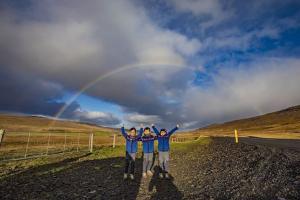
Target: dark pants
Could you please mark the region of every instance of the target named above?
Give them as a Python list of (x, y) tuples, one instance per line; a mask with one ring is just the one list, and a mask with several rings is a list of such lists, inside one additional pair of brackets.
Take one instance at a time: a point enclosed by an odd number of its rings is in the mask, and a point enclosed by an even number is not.
[(135, 159), (136, 153), (128, 153), (126, 150), (125, 169), (125, 173), (131, 172), (130, 173), (130, 174), (134, 174), (135, 164)]

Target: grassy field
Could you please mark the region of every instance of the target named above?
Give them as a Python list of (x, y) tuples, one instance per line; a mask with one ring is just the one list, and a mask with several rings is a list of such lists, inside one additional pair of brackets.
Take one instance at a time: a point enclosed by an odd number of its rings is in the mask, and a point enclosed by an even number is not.
[[(121, 145), (125, 142), (118, 129), (107, 128), (93, 125), (69, 121), (54, 121), (50, 119), (42, 117), (2, 115), (0, 117), (0, 129), (6, 129), (6, 134), (0, 148), (0, 160), (15, 158), (19, 158), (31, 156), (39, 156), (47, 153), (51, 154), (60, 152), (77, 151), (87, 152), (89, 144), (89, 134), (93, 132), (94, 136), (93, 144), (95, 148), (106, 146), (112, 146), (114, 134), (116, 135), (116, 145)], [(171, 138), (171, 142), (183, 142), (196, 139), (202, 136), (234, 136), (234, 129), (238, 130), (239, 137), (249, 137), (249, 136), (265, 138), (300, 139), (300, 106), (296, 106), (284, 110), (250, 118), (237, 120), (220, 124), (216, 124), (201, 128), (193, 131), (178, 133)], [(30, 137), (28, 142), (29, 132)]]
[(54, 120), (49, 118), (36, 116), (11, 115), (4, 114), (0, 114), (0, 129), (4, 129), (10, 132), (52, 132), (88, 132), (92, 131), (96, 132), (100, 131), (105, 131), (105, 132), (114, 130), (115, 129), (98, 126), (91, 124), (82, 123), (73, 121), (61, 120)]
[[(117, 157), (123, 157), (125, 153), (125, 144), (120, 144), (113, 148), (110, 146), (99, 146), (95, 148), (93, 153), (85, 152), (76, 152), (76, 151), (50, 155), (31, 159), (23, 160), (18, 160), (0, 163), (0, 177), (3, 178), (23, 170), (33, 167), (37, 167), (48, 164), (59, 162), (66, 159), (70, 159), (74, 158), (81, 157), (78, 162), (89, 160), (93, 160), (110, 158)], [(171, 143), (171, 154), (178, 151), (183, 152), (187, 152), (199, 145), (208, 145), (211, 140), (208, 136), (197, 140), (184, 142), (180, 143)], [(69, 166), (65, 165), (67, 166), (56, 168), (52, 168), (49, 173), (56, 171), (62, 170), (64, 168)], [(138, 153), (139, 158), (142, 154), (142, 146), (143, 145), (139, 144)], [(155, 149), (157, 149), (157, 142), (155, 142)]]
[(215, 124), (189, 132), (199, 136), (201, 135), (212, 136), (234, 136), (234, 130), (237, 129), (239, 133), (239, 136), (248, 136), (268, 138), (296, 139), (300, 139), (300, 106), (295, 106), (283, 110), (259, 116), (243, 119), (227, 122), (220, 124)]
[[(89, 151), (89, 142), (90, 132), (48, 132), (50, 133), (42, 132), (7, 132), (4, 137), (0, 150), (0, 160), (14, 159), (35, 156), (41, 156), (46, 154), (50, 154), (63, 152), (74, 151), (81, 151), (85, 152)], [(104, 146), (113, 146), (114, 134), (115, 136), (115, 145), (121, 145), (126, 143), (122, 135), (118, 131), (112, 130), (106, 131), (94, 131), (93, 143), (93, 147), (96, 148)], [(198, 139), (193, 135), (188, 134), (182, 135), (178, 134), (171, 137), (171, 142), (183, 142)]]
[[(68, 151), (88, 151), (90, 132), (71, 132), (55, 133), (51, 132), (47, 133), (41, 132), (9, 132), (5, 134), (0, 150), (0, 160), (6, 159), (17, 158), (25, 157), (25, 153), (27, 157), (34, 156), (43, 155), (48, 152), (49, 154)], [(94, 133), (93, 147), (104, 146), (111, 146), (113, 142), (113, 137), (114, 131), (97, 131), (92, 133)], [(124, 144), (124, 140), (120, 134), (116, 134), (116, 144)]]

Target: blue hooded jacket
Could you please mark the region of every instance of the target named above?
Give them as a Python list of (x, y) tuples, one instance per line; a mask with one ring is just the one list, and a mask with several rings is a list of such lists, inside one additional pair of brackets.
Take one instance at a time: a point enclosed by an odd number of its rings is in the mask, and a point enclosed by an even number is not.
[(169, 151), (170, 148), (169, 141), (170, 136), (177, 130), (178, 130), (178, 127), (177, 126), (170, 131), (166, 133), (166, 134), (162, 136), (155, 126), (152, 126), (152, 127), (154, 131), (157, 136), (158, 142), (158, 151), (160, 151), (164, 152)]
[(140, 137), (140, 141), (142, 141), (143, 145), (143, 152), (146, 153), (153, 153), (154, 151), (154, 142), (157, 138), (157, 136), (149, 135), (150, 136), (143, 135), (145, 136)]
[(136, 153), (138, 148), (138, 142), (143, 132), (143, 128), (142, 127), (139, 131), (139, 134), (137, 136), (133, 136), (133, 137), (127, 134), (124, 127), (122, 127), (121, 130), (122, 135), (123, 135), (126, 140), (126, 151), (129, 153)]

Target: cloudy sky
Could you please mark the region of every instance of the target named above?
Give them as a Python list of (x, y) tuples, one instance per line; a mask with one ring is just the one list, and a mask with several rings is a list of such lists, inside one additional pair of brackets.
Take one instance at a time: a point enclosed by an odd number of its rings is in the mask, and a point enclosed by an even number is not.
[(178, 123), (189, 129), (239, 118), (254, 116), (300, 104), (300, 2), (296, 0), (252, 0), (248, 1), (228, 0), (144, 0), (42, 0), (0, 0), (0, 108), (0, 112), (42, 115), (96, 123), (100, 125), (117, 127), (123, 124), (130, 126), (142, 123), (147, 124), (155, 123), (168, 129)]

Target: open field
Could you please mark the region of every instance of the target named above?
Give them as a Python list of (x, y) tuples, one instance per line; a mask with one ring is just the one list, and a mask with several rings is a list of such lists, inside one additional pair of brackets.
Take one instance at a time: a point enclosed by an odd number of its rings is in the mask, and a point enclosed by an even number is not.
[[(107, 146), (113, 146), (114, 135), (116, 136), (115, 141), (116, 145), (124, 144), (124, 140), (118, 129), (106, 128), (93, 125), (69, 121), (54, 121), (50, 119), (42, 117), (2, 115), (0, 117), (0, 128), (4, 128), (6, 132), (5, 136), (0, 148), (0, 160), (5, 160), (13, 158), (21, 158), (33, 156), (40, 156), (48, 154), (71, 151), (88, 151), (90, 133), (94, 133), (93, 144), (94, 147)], [(179, 133), (175, 134), (170, 141), (179, 142), (183, 142), (196, 139), (202, 136), (233, 136), (235, 128), (238, 130), (239, 137), (281, 138), (282, 139), (300, 139), (300, 106), (296, 106), (284, 110), (264, 115), (251, 118), (238, 120), (221, 124), (212, 125), (192, 131)]]
[(295, 106), (283, 110), (259, 116), (227, 122), (220, 124), (215, 124), (205, 127), (189, 132), (190, 134), (212, 136), (233, 136), (235, 128), (239, 131), (239, 136), (249, 136), (267, 138), (297, 139), (300, 139), (300, 106)]
[(49, 118), (37, 116), (12, 115), (4, 114), (0, 114), (0, 129), (4, 129), (10, 132), (66, 132), (79, 132), (102, 131), (110, 131), (114, 129), (98, 126), (91, 124), (82, 123), (73, 121), (59, 120), (54, 120)]
[[(5, 135), (0, 148), (0, 160), (16, 159), (29, 157), (36, 156), (43, 156), (47, 154), (61, 153), (63, 152), (74, 151), (79, 152), (77, 151), (89, 152), (89, 144), (90, 132), (48, 132), (7, 132)], [(94, 136), (93, 137), (93, 147), (96, 148), (103, 146), (113, 146), (114, 136), (115, 134), (115, 145), (125, 144), (125, 141), (122, 135), (118, 131), (112, 130), (106, 131), (96, 131), (92, 132)], [(182, 142), (192, 140), (199, 138), (191, 134), (185, 134), (183, 135), (175, 135), (171, 137), (171, 142)]]
[(299, 199), (300, 195), (300, 152), (292, 149), (285, 149), (261, 145), (243, 143), (235, 144), (231, 138), (202, 138), (196, 141), (181, 143), (173, 143), (171, 147), (171, 153), (170, 170), (172, 175), (171, 179), (159, 180), (157, 172), (158, 167), (154, 166), (155, 175), (144, 180), (141, 176), (142, 159), (140, 150), (137, 159), (135, 181), (122, 181), (124, 162), (124, 146), (120, 145), (113, 149), (109, 147), (100, 147), (93, 154), (80, 153), (68, 153), (28, 160), (0, 163), (1, 176), (0, 181), (0, 193), (2, 199)]
[[(59, 133), (27, 132), (7, 132), (5, 135), (1, 145), (0, 152), (0, 160), (15, 158), (19, 158), (26, 157), (43, 155), (56, 153), (68, 151), (88, 151), (90, 133), (86, 132), (67, 132)], [(112, 145), (113, 139), (113, 134), (117, 132), (113, 131), (107, 132), (101, 131), (94, 132), (93, 145), (94, 147), (106, 145)], [(123, 139), (120, 135), (116, 135), (116, 145), (125, 143)]]

